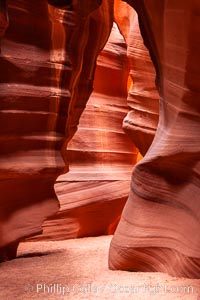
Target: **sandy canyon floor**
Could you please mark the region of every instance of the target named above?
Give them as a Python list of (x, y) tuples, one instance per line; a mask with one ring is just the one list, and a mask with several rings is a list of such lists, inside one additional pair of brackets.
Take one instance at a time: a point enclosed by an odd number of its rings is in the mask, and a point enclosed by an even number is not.
[(145, 299), (164, 300), (178, 299), (185, 300), (200, 299), (200, 280), (194, 280), (183, 278), (174, 278), (162, 273), (139, 273), (116, 271), (108, 270), (107, 263), (108, 252), (111, 236), (96, 237), (52, 242), (31, 242), (21, 243), (18, 250), (18, 257), (14, 260), (0, 264), (0, 280), (1, 284), (0, 295), (0, 299), (5, 300), (11, 300), (48, 299), (52, 300), (77, 299), (130, 299), (141, 300)]

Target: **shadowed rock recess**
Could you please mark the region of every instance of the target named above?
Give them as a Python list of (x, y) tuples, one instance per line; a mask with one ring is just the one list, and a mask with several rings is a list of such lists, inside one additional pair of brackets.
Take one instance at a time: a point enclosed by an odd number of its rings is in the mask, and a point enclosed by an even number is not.
[[(200, 80), (200, 3), (196, 0), (185, 1), (179, 0), (101, 0), (34, 0), (2, 0), (0, 4), (0, 145), (0, 260), (15, 258), (18, 243), (26, 238), (55, 240), (76, 237), (114, 233), (109, 252), (109, 267), (114, 270), (147, 271), (165, 272), (177, 276), (200, 278), (200, 162), (200, 142), (199, 138), (200, 124), (199, 84)], [(144, 158), (136, 164), (138, 149)], [(122, 126), (127, 135), (123, 133)]]

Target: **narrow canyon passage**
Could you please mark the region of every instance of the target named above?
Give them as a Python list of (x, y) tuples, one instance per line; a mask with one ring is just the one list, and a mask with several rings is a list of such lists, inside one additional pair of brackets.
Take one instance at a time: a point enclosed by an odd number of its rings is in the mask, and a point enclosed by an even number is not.
[(122, 210), (128, 197), (130, 185), (130, 180), (133, 167), (136, 163), (138, 155), (138, 150), (134, 145), (131, 139), (124, 132), (122, 127), (123, 121), (130, 109), (127, 104), (127, 83), (129, 70), (126, 44), (115, 22), (110, 36), (103, 50), (98, 57), (94, 80), (94, 89), (81, 116), (77, 131), (72, 139), (69, 143), (65, 155), (69, 164), (69, 172), (58, 177), (55, 188), (61, 207), (58, 214), (43, 224), (43, 234), (40, 236), (36, 236), (31, 240), (45, 240), (46, 238), (55, 240), (60, 239), (109, 234), (113, 234), (116, 227), (119, 221)]
[(5, 299), (145, 299), (200, 299), (200, 204), (199, 163), (200, 153), (199, 134), (200, 130), (199, 81), (200, 60), (199, 53), (200, 4), (195, 0), (188, 2), (168, 0), (157, 1), (151, 0), (37, 0), (33, 2), (25, 0), (0, 1), (0, 203), (0, 275), (1, 283), (0, 298)]

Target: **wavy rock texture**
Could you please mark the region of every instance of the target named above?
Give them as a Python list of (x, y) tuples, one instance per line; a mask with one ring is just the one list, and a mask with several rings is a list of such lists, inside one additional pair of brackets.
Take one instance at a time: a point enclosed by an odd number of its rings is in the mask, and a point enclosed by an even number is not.
[[(143, 155), (150, 145), (155, 134), (158, 118), (158, 95), (155, 85), (155, 71), (147, 50), (143, 44), (143, 40), (140, 33), (136, 13), (128, 4), (116, 0), (115, 5), (115, 19), (119, 28), (125, 39), (120, 35), (115, 24), (112, 30), (111, 35), (104, 49), (98, 59), (93, 92), (81, 118), (78, 131), (68, 146), (66, 157), (70, 166), (70, 173), (60, 176), (55, 187), (61, 206), (60, 210), (56, 216), (43, 224), (43, 235), (32, 238), (36, 240), (45, 239), (60, 239), (113, 233), (120, 218), (122, 209), (128, 197), (130, 172), (136, 161), (137, 150), (123, 133), (122, 128), (122, 121), (125, 116), (124, 125), (125, 130), (136, 144)], [(128, 103), (132, 110), (127, 116), (127, 85), (129, 66), (131, 70), (130, 76), (134, 83), (129, 93)], [(128, 67), (127, 54), (129, 61)]]
[(133, 9), (126, 3), (119, 0), (115, 0), (115, 19), (118, 26), (125, 39), (127, 46), (127, 54), (130, 66), (130, 74), (129, 81), (132, 80), (128, 95), (127, 101), (132, 111), (130, 111), (124, 120), (123, 125), (124, 130), (130, 136), (142, 155), (144, 156), (151, 144), (155, 135), (158, 122), (159, 98), (157, 90), (155, 86), (155, 70), (148, 51), (144, 44), (139, 28), (137, 15)]
[(119, 220), (123, 208), (129, 194), (131, 172), (137, 158), (137, 150), (129, 138), (124, 133), (122, 127), (122, 122), (128, 111), (127, 102), (127, 90), (128, 66), (127, 61), (126, 46), (123, 38), (119, 32), (115, 23), (107, 43), (97, 60), (97, 65), (94, 82), (94, 90), (81, 117), (78, 130), (68, 145), (68, 149), (65, 154), (69, 163), (70, 169), (69, 173), (60, 176), (55, 187), (61, 206), (60, 211), (52, 218), (43, 224), (43, 235), (32, 238), (35, 240), (44, 239), (60, 239), (107, 234), (113, 233)]
[[(75, 132), (79, 117), (91, 92), (96, 58), (108, 38), (113, 23), (112, 12), (113, 8), (112, 1), (104, 1), (99, 9), (100, 1), (83, 1), (78, 4), (74, 0), (74, 6), (67, 6), (63, 9), (55, 9), (44, 0), (40, 1), (10, 0), (8, 7), (8, 11), (10, 23), (7, 31), (1, 42), (1, 54), (0, 58), (1, 78), (0, 94), (1, 102), (0, 122), (1, 134), (0, 162), (1, 168), (1, 178), (0, 185), (1, 197), (0, 201), (1, 207), (0, 219), (1, 223), (0, 232), (0, 258), (5, 259), (15, 256), (18, 241), (25, 237), (41, 232), (41, 225), (44, 220), (58, 210), (58, 203), (54, 189), (54, 183), (58, 175), (63, 172), (64, 166), (60, 151), (63, 146), (65, 152), (67, 142)], [(0, 21), (2, 25), (2, 12)]]
[(157, 71), (157, 81), (161, 97), (160, 106), (160, 118), (155, 138), (149, 150), (143, 160), (138, 163), (133, 171), (130, 195), (123, 212), (122, 217), (111, 244), (109, 258), (109, 265), (111, 269), (121, 269), (137, 271), (158, 271), (167, 272), (175, 276), (195, 277), (200, 278), (200, 194), (200, 166), (199, 162), (200, 152), (200, 145), (199, 134), (200, 130), (199, 81), (200, 21), (200, 5), (198, 1), (144, 1), (130, 0), (129, 3), (137, 10), (144, 40), (149, 49)]
[[(0, 259), (14, 258), (19, 240), (40, 232), (43, 221), (58, 210), (58, 203), (53, 186), (56, 178), (64, 169), (61, 151), (67, 164), (66, 146), (76, 131), (79, 120), (92, 90), (96, 59), (107, 40), (113, 24), (113, 0), (88, 0), (78, 1), (48, 0), (52, 4), (64, 8), (59, 9), (47, 4), (45, 0), (30, 1), (22, 0), (8, 1), (9, 29), (6, 8), (6, 1), (0, 1), (0, 33), (1, 39), (0, 72), (0, 128), (1, 132), (0, 163), (1, 168), (0, 177), (1, 204), (0, 221)], [(157, 71), (157, 84), (160, 94), (160, 118), (155, 138), (143, 160), (135, 167), (132, 178), (130, 196), (125, 206), (121, 220), (111, 244), (109, 258), (109, 267), (115, 269), (167, 272), (175, 276), (183, 276), (200, 278), (200, 206), (199, 121), (200, 117), (199, 102), (199, 68), (200, 28), (199, 24), (200, 6), (197, 0), (183, 1), (127, 0), (138, 12), (140, 25), (143, 37)], [(74, 140), (68, 153), (74, 163), (69, 178), (79, 174), (81, 183), (72, 182), (64, 188), (61, 182), (57, 186), (58, 195), (62, 190), (73, 198), (77, 185), (81, 186), (83, 196), (76, 204), (88, 203), (88, 198), (94, 190), (94, 204), (103, 188), (92, 181), (89, 186), (81, 177), (80, 169), (76, 169), (78, 144)], [(139, 100), (141, 85), (132, 86), (137, 90), (131, 90), (129, 97), (130, 107), (134, 101), (134, 111), (129, 114), (124, 123), (137, 136), (137, 126), (142, 126), (135, 103), (139, 111), (143, 105)], [(122, 208), (127, 186), (122, 176), (108, 181), (109, 172), (102, 172), (101, 184), (113, 195), (109, 198), (108, 207), (117, 196), (116, 183), (121, 186), (118, 205)], [(80, 222), (74, 223), (76, 217), (85, 222), (85, 218), (80, 208), (76, 215), (71, 214), (71, 226), (68, 236), (89, 234), (94, 222), (91, 218), (84, 229), (80, 227)], [(137, 54), (142, 51), (140, 42), (132, 42), (135, 24), (131, 21), (131, 30), (126, 34), (131, 39), (127, 41), (130, 63), (140, 70), (142, 64), (139, 59), (135, 64), (132, 60), (132, 50)], [(104, 226), (96, 227), (96, 232), (112, 232), (118, 220), (114, 217), (109, 226), (107, 221), (110, 216), (98, 214), (97, 224), (105, 218)], [(150, 123), (150, 117), (157, 115), (151, 106), (155, 102), (153, 96), (148, 106), (149, 117), (142, 119), (148, 121), (148, 125), (143, 132), (152, 136), (155, 128), (155, 118)], [(115, 87), (109, 95), (112, 98), (119, 85), (111, 85), (106, 74), (107, 87), (97, 86), (95, 101), (99, 92), (106, 96), (111, 86)], [(142, 140), (138, 134), (137, 145), (144, 154), (148, 147)], [(90, 161), (86, 154), (84, 163), (89, 175)], [(130, 169), (129, 155), (121, 157), (127, 162), (127, 175)], [(75, 206), (72, 200), (67, 208), (68, 211)], [(115, 217), (119, 215), (116, 207), (112, 207)], [(131, 13), (127, 14), (126, 23), (131, 20)], [(152, 70), (148, 70), (148, 76), (152, 79)], [(112, 141), (113, 137), (108, 135), (106, 140)], [(95, 148), (101, 144), (95, 139)], [(80, 129), (84, 138), (84, 130), (84, 125)], [(94, 213), (89, 206), (88, 215)], [(108, 107), (108, 102), (104, 100), (103, 106)], [(152, 82), (146, 86), (153, 89)], [(120, 31), (127, 27), (122, 24)], [(105, 211), (102, 205), (98, 210)], [(108, 169), (107, 161), (102, 159)], [(130, 118), (134, 114), (135, 122)], [(107, 132), (106, 121), (104, 131)], [(101, 155), (93, 155), (93, 159)], [(109, 197), (105, 193), (104, 200)], [(89, 149), (89, 154), (95, 154)]]
[[(53, 187), (54, 181), (64, 166), (60, 152), (55, 150), (62, 138), (55, 130), (58, 117), (56, 111), (55, 95), (60, 92), (53, 86), (51, 81), (54, 77), (50, 60), (51, 34), (51, 26), (48, 16), (47, 4), (43, 0), (38, 6), (38, 2), (16, 1), (10, 1), (8, 6), (10, 24), (4, 37), (1, 42), (1, 52), (0, 63), (1, 75), (0, 95), (1, 107), (0, 117), (1, 139), (0, 157), (1, 175), (0, 185), (1, 197), (1, 211), (0, 244), (2, 256), (13, 256), (17, 243), (21, 238), (41, 231), (41, 224), (45, 218), (58, 210), (58, 202)], [(52, 86), (52, 91), (48, 88)]]

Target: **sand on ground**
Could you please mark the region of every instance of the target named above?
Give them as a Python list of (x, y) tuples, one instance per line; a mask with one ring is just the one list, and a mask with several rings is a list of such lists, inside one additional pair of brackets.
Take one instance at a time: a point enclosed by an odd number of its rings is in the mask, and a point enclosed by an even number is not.
[(200, 280), (195, 280), (183, 278), (177, 278), (161, 273), (146, 273), (119, 271), (112, 271), (108, 269), (108, 252), (111, 236), (102, 236), (61, 241), (37, 242), (31, 242), (21, 243), (18, 250), (18, 257), (11, 261), (5, 262), (0, 265), (0, 280), (1, 284), (0, 295), (0, 299), (5, 300), (22, 300), (37, 299), (41, 300), (46, 299), (54, 300), (77, 299), (118, 299), (122, 300), (126, 299), (143, 300), (165, 300), (177, 299), (184, 300), (200, 300)]

